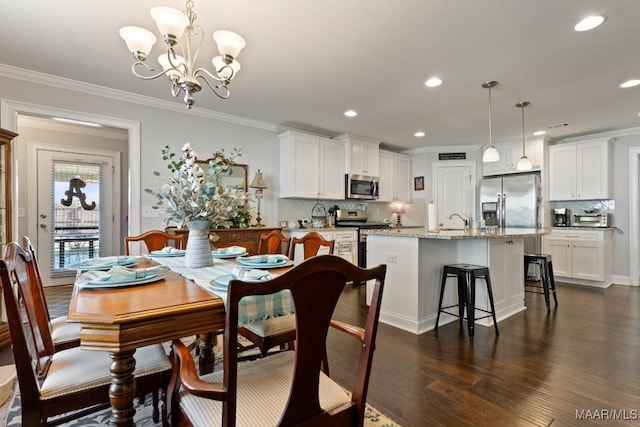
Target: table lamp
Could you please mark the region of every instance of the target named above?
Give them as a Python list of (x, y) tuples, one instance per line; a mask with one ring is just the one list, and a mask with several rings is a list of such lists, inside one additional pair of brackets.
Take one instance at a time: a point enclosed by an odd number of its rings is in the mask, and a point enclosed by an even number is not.
[(261, 224), (260, 209), (260, 201), (263, 196), (263, 190), (267, 188), (260, 170), (258, 170), (249, 186), (251, 188), (255, 188), (255, 196), (257, 200), (257, 211), (256, 222), (255, 227), (261, 227), (265, 224)]
[(395, 203), (394, 206), (394, 211), (392, 211), (396, 214), (397, 218), (396, 226), (402, 226), (401, 219), (401, 214), (405, 213), (404, 207), (403, 203)]

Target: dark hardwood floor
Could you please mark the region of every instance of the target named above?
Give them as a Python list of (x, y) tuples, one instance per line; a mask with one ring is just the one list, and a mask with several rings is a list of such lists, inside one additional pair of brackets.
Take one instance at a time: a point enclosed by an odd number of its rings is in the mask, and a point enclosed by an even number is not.
[[(527, 310), (499, 323), (500, 336), (496, 337), (492, 328), (477, 326), (474, 344), (469, 343), (465, 328), (460, 334), (458, 321), (440, 327), (438, 337), (433, 331), (417, 336), (380, 323), (368, 398), (369, 403), (405, 427), (416, 426), (639, 426), (640, 396), (640, 289), (622, 286), (599, 289), (558, 283), (559, 306), (547, 314), (543, 295), (526, 293)], [(358, 347), (353, 339), (332, 331), (329, 338), (332, 345), (329, 356), (332, 377), (349, 388), (353, 377), (353, 363)], [(367, 308), (364, 302), (365, 287), (346, 287), (334, 317), (361, 325)], [(48, 302), (54, 316), (65, 310), (64, 304)], [(0, 365), (11, 361), (10, 351), (6, 348), (0, 351)], [(57, 291), (50, 297), (64, 300), (66, 293)], [(576, 420), (577, 410), (590, 419)]]
[[(526, 293), (526, 310), (499, 323), (500, 336), (496, 337), (492, 328), (476, 326), (474, 344), (469, 343), (465, 328), (460, 334), (458, 321), (440, 327), (438, 335), (432, 330), (419, 336), (380, 324), (368, 398), (369, 403), (404, 426), (588, 426), (592, 425), (640, 426), (640, 288), (613, 285), (606, 290), (558, 283), (559, 306), (547, 314), (543, 295)], [(346, 362), (358, 349), (332, 333), (330, 337), (341, 350), (329, 353), (332, 377), (345, 386), (353, 378)], [(349, 288), (344, 292), (335, 317), (347, 321), (362, 323), (364, 292), (363, 288)], [(588, 419), (577, 420), (577, 410)]]

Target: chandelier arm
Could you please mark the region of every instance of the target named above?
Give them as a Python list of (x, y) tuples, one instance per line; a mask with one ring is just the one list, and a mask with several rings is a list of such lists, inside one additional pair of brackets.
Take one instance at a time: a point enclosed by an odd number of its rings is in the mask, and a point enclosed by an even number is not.
[(154, 69), (150, 67), (145, 63), (140, 61), (136, 61), (132, 66), (132, 73), (137, 77), (144, 80), (151, 80), (159, 77), (165, 74), (164, 70), (154, 75), (149, 76), (145, 76), (140, 74), (136, 71), (136, 66), (140, 65), (147, 69), (149, 71), (153, 73)]
[[(198, 69), (197, 71), (205, 71), (207, 75), (211, 76), (213, 78), (217, 81), (221, 82), (223, 84), (213, 86), (208, 80), (204, 74), (198, 73), (195, 77), (200, 79), (206, 83), (210, 88), (219, 98), (224, 99), (228, 99), (230, 95), (230, 91), (228, 87), (226, 82), (218, 78), (217, 78), (207, 71), (202, 69)], [(220, 89), (224, 89), (224, 93), (219, 92)]]
[(173, 97), (176, 97), (181, 93), (182, 89), (179, 85), (178, 85), (176, 80), (172, 80), (171, 93)]
[[(193, 75), (197, 78), (199, 77), (206, 81), (207, 81), (207, 77), (215, 80), (219, 82), (224, 83), (224, 85), (228, 85), (230, 81), (233, 76), (233, 69), (229, 65), (225, 65), (221, 70), (225, 68), (231, 68), (231, 74), (229, 78), (222, 78), (217, 76), (213, 74), (205, 68), (199, 68), (194, 71)], [(207, 74), (205, 75), (202, 74)]]

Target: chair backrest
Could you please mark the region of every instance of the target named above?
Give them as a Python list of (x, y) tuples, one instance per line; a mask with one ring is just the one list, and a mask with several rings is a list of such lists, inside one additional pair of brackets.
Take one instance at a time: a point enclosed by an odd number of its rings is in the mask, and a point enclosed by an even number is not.
[(248, 295), (269, 294), (289, 289), (296, 308), (296, 352), (294, 376), (287, 405), (278, 425), (296, 425), (317, 417), (328, 417), (320, 408), (318, 392), (321, 366), (326, 356), (326, 340), (334, 309), (347, 282), (363, 282), (375, 280), (370, 308), (362, 339), (362, 344), (352, 392), (353, 405), (348, 411), (356, 411), (361, 424), (364, 417), (365, 404), (380, 310), (381, 299), (387, 267), (383, 265), (369, 269), (362, 269), (337, 256), (325, 255), (311, 258), (275, 279), (261, 283), (232, 280), (229, 285), (226, 325), (224, 340), (224, 388), (228, 393), (228, 399), (222, 404), (227, 406), (223, 413), (228, 419), (222, 425), (235, 425), (238, 348), (238, 310), (240, 300)]
[(44, 287), (37, 260), (37, 256), (35, 248), (28, 236), (24, 236), (20, 238), (20, 246), (26, 251), (30, 254), (34, 269), (37, 276), (37, 280), (36, 282), (40, 285), (38, 289), (34, 289), (33, 297), (38, 299), (43, 306), (49, 321), (51, 320), (47, 302), (44, 290)]
[(321, 247), (328, 247), (328, 254), (333, 254), (335, 241), (324, 239), (318, 232), (310, 232), (299, 238), (293, 237), (291, 240), (289, 250), (289, 258), (293, 260), (295, 256), (296, 245), (302, 245), (303, 249), (303, 259), (305, 260), (311, 257), (318, 255), (318, 252)]
[[(51, 336), (48, 317), (42, 304), (38, 304), (37, 289), (41, 284), (32, 259), (30, 253), (15, 242), (11, 242), (7, 246), (4, 259), (0, 261), (0, 279), (7, 316), (17, 373), (20, 386), (22, 405), (28, 407), (39, 404), (39, 392), (38, 379), (45, 376), (55, 351)], [(22, 306), (27, 315), (29, 334), (25, 332), (18, 295), (22, 301)], [(30, 335), (31, 345), (27, 344)]]
[(265, 233), (261, 234), (259, 238), (258, 249), (258, 254), (282, 254), (287, 255), (288, 253), (290, 239), (285, 236), (280, 230), (274, 230), (269, 233)]
[(185, 249), (186, 247), (188, 235), (187, 233), (173, 234), (160, 230), (151, 230), (137, 236), (125, 236), (125, 254), (130, 255), (130, 243), (133, 242), (140, 241), (144, 242), (148, 252), (164, 249), (170, 242), (174, 242), (176, 248), (181, 249)]

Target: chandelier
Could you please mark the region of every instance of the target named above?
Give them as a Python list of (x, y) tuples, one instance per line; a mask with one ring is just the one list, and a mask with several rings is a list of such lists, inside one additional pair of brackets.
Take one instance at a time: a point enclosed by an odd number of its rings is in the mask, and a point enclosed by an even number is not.
[[(184, 102), (189, 110), (194, 103), (194, 94), (202, 89), (201, 82), (205, 82), (217, 96), (226, 100), (230, 94), (228, 86), (241, 67), (236, 59), (240, 51), (245, 45), (244, 39), (235, 33), (225, 30), (220, 30), (212, 33), (220, 54), (212, 59), (214, 74), (203, 68), (196, 68), (195, 63), (199, 55), (205, 36), (203, 29), (195, 23), (197, 16), (193, 9), (193, 1), (188, 0), (184, 12), (168, 7), (153, 7), (150, 12), (157, 25), (166, 45), (166, 52), (158, 57), (158, 62), (164, 70), (156, 74), (146, 75), (155, 71), (144, 62), (156, 41), (155, 35), (142, 27), (127, 26), (120, 29), (119, 34), (125, 41), (135, 60), (132, 66), (132, 73), (141, 79), (150, 80), (165, 75), (170, 79), (172, 96), (176, 97), (184, 91)], [(176, 45), (180, 45), (182, 56), (175, 54)], [(141, 68), (145, 69), (143, 75), (137, 71)]]

